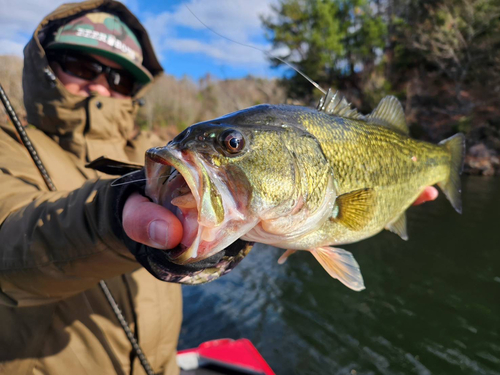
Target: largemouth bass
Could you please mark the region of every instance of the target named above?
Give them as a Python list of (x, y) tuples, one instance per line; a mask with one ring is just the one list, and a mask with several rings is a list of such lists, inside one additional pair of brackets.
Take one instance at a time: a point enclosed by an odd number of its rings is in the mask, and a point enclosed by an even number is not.
[[(461, 213), (460, 178), (464, 155), (464, 135), (458, 134), (436, 145), (410, 138), (401, 103), (394, 97), (385, 97), (370, 115), (364, 116), (352, 109), (346, 101), (329, 92), (316, 109), (284, 105), (259, 105), (191, 126), (177, 136), (166, 146), (148, 150), (146, 156), (147, 195), (155, 202), (172, 210), (183, 223), (184, 233), (181, 244), (175, 249), (164, 253), (170, 262), (181, 265), (197, 264), (211, 259), (239, 239), (267, 244), (286, 249), (280, 263), (297, 250), (310, 251), (328, 273), (353, 290), (364, 290), (364, 283), (357, 263), (351, 253), (336, 247), (365, 239), (387, 229), (407, 240), (405, 211), (427, 186), (438, 184), (455, 209)], [(248, 253), (246, 249), (220, 263), (211, 272), (213, 277), (186, 278), (180, 282), (197, 283), (211, 280), (228, 271), (230, 262), (237, 262)]]

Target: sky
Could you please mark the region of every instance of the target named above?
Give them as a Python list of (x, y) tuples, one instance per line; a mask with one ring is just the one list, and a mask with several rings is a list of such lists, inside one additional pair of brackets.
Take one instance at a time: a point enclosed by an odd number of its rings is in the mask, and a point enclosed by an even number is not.
[[(249, 75), (266, 78), (270, 78), (283, 75), (284, 69), (272, 69), (264, 52), (235, 43), (223, 38), (209, 30), (191, 13), (189, 9), (204, 23), (218, 33), (240, 43), (248, 44), (260, 49), (269, 51), (270, 44), (265, 37), (265, 32), (261, 25), (260, 16), (268, 16), (272, 14), (271, 6), (279, 0), (124, 0), (122, 2), (136, 15), (146, 28), (161, 62), (166, 72), (180, 78), (186, 75), (196, 80), (204, 76), (208, 73), (221, 79), (240, 78)], [(30, 38), (33, 31), (44, 16), (54, 10), (57, 6), (70, 0), (0, 0), (0, 23), (2, 30), (0, 37), (0, 55), (10, 54), (21, 56), (24, 46)]]

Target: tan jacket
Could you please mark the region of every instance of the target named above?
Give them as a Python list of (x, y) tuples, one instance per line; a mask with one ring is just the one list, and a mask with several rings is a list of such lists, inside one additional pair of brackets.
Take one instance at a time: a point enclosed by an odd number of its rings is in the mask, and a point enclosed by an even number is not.
[(41, 23), (25, 50), (23, 81), (28, 120), (32, 125), (27, 131), (58, 192), (49, 191), (24, 146), (18, 141), (13, 128), (1, 127), (0, 133), (0, 374), (129, 374), (132, 366), (134, 375), (145, 374), (136, 358), (131, 365), (131, 346), (97, 283), (105, 279), (156, 373), (178, 374), (175, 359), (177, 340), (180, 329), (182, 303), (180, 285), (160, 282), (143, 269), (110, 228), (114, 218), (110, 203), (116, 195), (110, 179), (84, 167), (85, 163), (101, 156), (127, 161), (142, 162), (146, 148), (163, 143), (152, 135), (140, 134), (132, 138), (136, 105), (133, 101), (99, 97), (82, 98), (69, 94), (53, 76), (45, 58), (42, 46), (49, 25), (85, 9), (101, 8), (117, 13), (135, 30), (145, 50), (145, 66), (155, 75), (162, 73), (146, 33), (134, 16), (121, 4), (104, 0), (63, 5)]

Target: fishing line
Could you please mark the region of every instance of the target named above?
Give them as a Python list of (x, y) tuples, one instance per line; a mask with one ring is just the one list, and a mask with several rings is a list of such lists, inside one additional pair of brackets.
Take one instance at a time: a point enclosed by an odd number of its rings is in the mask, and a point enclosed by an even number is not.
[[(130, 173), (128, 174), (123, 176), (113, 181), (113, 182), (109, 185), (113, 187), (120, 186), (137, 182), (145, 181), (149, 180), (147, 178), (139, 179), (131, 181), (127, 181), (119, 183), (116, 183), (119, 181), (129, 175)], [(156, 178), (151, 178), (154, 179), (159, 179), (164, 177), (168, 178), (171, 174), (166, 174), (168, 175), (163, 175)], [(139, 171), (135, 171), (131, 173), (136, 173)]]
[(202, 25), (212, 32), (220, 37), (225, 39), (229, 41), (243, 46), (257, 50), (261, 52), (269, 58), (278, 60), (287, 65), (310, 82), (313, 86), (319, 90), (325, 95), (328, 93), (324, 90), (314, 81), (299, 69), (294, 66), (290, 63), (284, 60), (279, 57), (273, 56), (268, 52), (264, 50), (257, 47), (234, 40), (226, 36), (221, 34), (210, 27), (205, 23), (191, 10), (187, 4), (184, 4), (188, 10)]

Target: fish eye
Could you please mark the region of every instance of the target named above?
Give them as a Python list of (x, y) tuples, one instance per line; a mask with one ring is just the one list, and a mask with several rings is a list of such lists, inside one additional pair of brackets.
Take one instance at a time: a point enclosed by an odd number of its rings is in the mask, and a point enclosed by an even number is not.
[(221, 142), (226, 151), (232, 154), (238, 153), (243, 149), (245, 145), (245, 141), (243, 135), (239, 131), (235, 130), (227, 130), (220, 135)]

